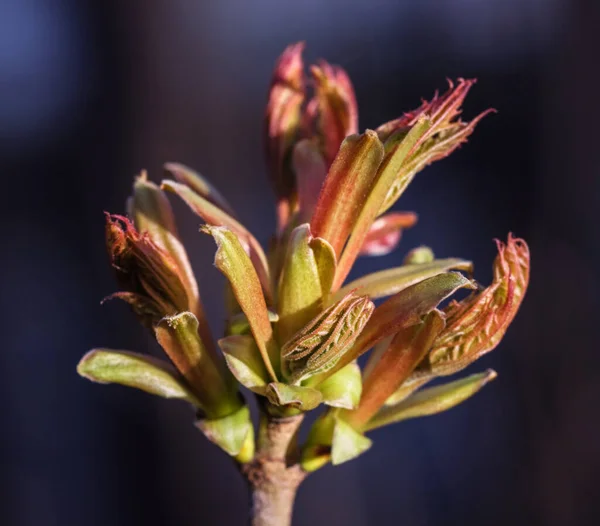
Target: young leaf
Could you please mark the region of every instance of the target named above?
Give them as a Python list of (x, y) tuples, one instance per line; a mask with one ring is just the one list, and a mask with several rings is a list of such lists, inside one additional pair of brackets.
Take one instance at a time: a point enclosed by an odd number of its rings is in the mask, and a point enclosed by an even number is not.
[(472, 262), (456, 258), (448, 258), (425, 263), (405, 265), (369, 274), (350, 283), (335, 293), (333, 300), (342, 297), (353, 289), (358, 293), (367, 295), (372, 299), (381, 298), (395, 294), (421, 281), (446, 272), (450, 270), (460, 270), (472, 273)]
[(507, 245), (497, 241), (498, 255), (494, 263), (494, 276), (492, 284), (485, 290), (466, 299), (462, 302), (450, 304), (446, 311), (448, 318), (448, 323), (446, 328), (436, 341), (428, 358), (428, 369), (435, 375), (449, 375), (461, 370), (486, 353), (494, 349), (501, 340), (517, 312), (526, 291), (529, 279), (529, 250), (526, 243), (509, 235)]
[[(416, 248), (411, 250), (405, 257), (403, 263), (404, 265), (408, 265), (428, 263), (433, 262), (435, 258), (434, 254), (431, 248), (426, 246), (420, 246)], [(469, 272), (472, 272), (472, 268), (470, 268)]]
[[(251, 334), (251, 329), (247, 316), (242, 312), (233, 315), (227, 320), (226, 331), (226, 336), (235, 335), (247, 335)], [(279, 317), (275, 312), (268, 311), (268, 318), (271, 323), (278, 323)], [(233, 295), (228, 281), (227, 283), (227, 290)], [(233, 299), (237, 306), (237, 302), (234, 297)]]
[(317, 134), (320, 140), (325, 159), (328, 166), (332, 163), (343, 140), (348, 136), (358, 133), (358, 109), (352, 84), (347, 74), (341, 67), (332, 65), (323, 60), (310, 68), (315, 83), (314, 112), (316, 120)]
[(312, 388), (290, 385), (278, 382), (270, 382), (266, 389), (266, 396), (273, 405), (278, 406), (289, 406), (304, 411), (308, 411), (318, 406), (322, 400), (322, 396), (320, 392)]
[(86, 354), (78, 364), (77, 371), (81, 376), (98, 383), (114, 383), (139, 389), (151, 394), (167, 398), (182, 399), (201, 409), (201, 403), (180, 378), (176, 370), (168, 363), (151, 357), (125, 351), (105, 349), (94, 349)]
[(434, 340), (446, 324), (440, 311), (434, 310), (426, 316), (423, 322), (399, 331), (392, 340), (390, 345), (377, 362), (363, 382), (363, 393), (358, 408), (345, 414), (341, 417), (356, 429), (360, 429), (373, 417), (386, 401), (402, 384), (409, 376), (431, 347)]
[(477, 374), (446, 384), (422, 390), (396, 405), (385, 407), (366, 425), (366, 432), (380, 427), (412, 418), (433, 415), (447, 410), (465, 401), (497, 376), (494, 370), (489, 370), (484, 373)]
[(188, 167), (179, 163), (170, 162), (165, 163), (163, 167), (166, 173), (172, 176), (180, 183), (188, 187), (197, 194), (206, 199), (232, 217), (236, 216), (232, 208), (227, 201), (215, 187), (210, 182), (195, 171)]
[(354, 409), (358, 404), (361, 398), (362, 386), (361, 370), (356, 362), (352, 362), (320, 384), (317, 388), (321, 393), (323, 398), (323, 403), (330, 406), (347, 409)]
[(385, 156), (369, 189), (366, 200), (362, 199), (362, 206), (356, 210), (357, 214), (350, 236), (339, 261), (333, 286), (334, 291), (340, 288), (354, 263), (364, 243), (368, 232), (377, 216), (391, 185), (398, 177), (407, 159), (423, 139), (430, 126), (430, 121), (424, 117), (418, 121), (404, 137), (390, 148), (386, 148)]
[(236, 299), (247, 318), (253, 335), (270, 376), (273, 380), (277, 380), (276, 371), (279, 365), (279, 351), (275, 342), (265, 300), (257, 274), (253, 265), (236, 235), (226, 228), (205, 226), (200, 230), (213, 236), (218, 248), (215, 257), (214, 264), (227, 278), (231, 286)]
[(301, 139), (294, 147), (292, 155), (292, 164), (295, 176), (297, 188), (299, 213), (298, 220), (301, 223), (308, 222), (312, 217), (316, 206), (319, 193), (327, 174), (327, 166), (320, 151), (315, 143), (314, 139)]
[(370, 227), (360, 250), (359, 255), (374, 256), (381, 256), (386, 255), (393, 251), (398, 245), (400, 241), (403, 229), (411, 228), (417, 222), (417, 215), (411, 212), (399, 212), (387, 214), (376, 219)]
[(277, 327), (280, 341), (285, 342), (289, 339), (318, 313), (321, 307), (321, 299), (323, 295), (315, 255), (311, 247), (312, 238), (308, 224), (298, 226), (292, 231), (289, 237), (287, 251), (283, 266), (279, 284), (278, 305), (279, 322)]
[(265, 395), (266, 386), (269, 382), (269, 376), (254, 340), (251, 336), (234, 335), (223, 338), (218, 341), (219, 346), (224, 354), (226, 362), (230, 370), (238, 381), (245, 387), (258, 394)]
[(193, 212), (200, 216), (209, 226), (225, 227), (235, 233), (249, 255), (268, 300), (271, 300), (271, 290), (268, 265), (264, 251), (254, 236), (241, 224), (222, 210), (184, 185), (172, 181), (166, 180), (161, 183), (161, 188), (177, 194), (190, 208)]
[(326, 178), (318, 200), (311, 224), (313, 235), (327, 240), (333, 247), (338, 259), (350, 233), (354, 227), (357, 218), (374, 183), (378, 168), (383, 158), (383, 147), (375, 132), (368, 130), (362, 135), (354, 135), (346, 138), (343, 142)]
[(242, 405), (238, 410), (226, 416), (219, 418), (197, 420), (196, 425), (210, 441), (216, 444), (231, 456), (235, 456), (239, 455), (243, 448), (247, 446), (248, 438), (253, 436), (253, 428), (248, 406)]
[(155, 327), (155, 333), (158, 342), (201, 402), (208, 418), (215, 418), (224, 416), (239, 408), (240, 404), (235, 384), (231, 375), (223, 363), (208, 352), (198, 333), (198, 322), (195, 316), (189, 312), (184, 312), (177, 315), (163, 318)]
[(372, 445), (372, 441), (356, 430), (350, 425), (338, 418), (335, 423), (332, 442), (331, 453), (331, 460), (333, 465), (338, 465), (353, 459), (357, 457), (369, 449)]
[(313, 319), (282, 347), (281, 352), (285, 374), (290, 377), (292, 383), (298, 383), (311, 376), (331, 369), (350, 348), (372, 314), (374, 307), (373, 303), (365, 297), (356, 296), (351, 293)]
[(474, 288), (473, 283), (462, 275), (455, 272), (449, 272), (426, 279), (398, 293), (377, 307), (350, 350), (344, 354), (333, 368), (308, 380), (306, 384), (314, 387), (368, 350), (382, 340), (396, 333), (404, 328), (419, 322), (420, 318), (432, 311), (438, 304), (462, 287)]

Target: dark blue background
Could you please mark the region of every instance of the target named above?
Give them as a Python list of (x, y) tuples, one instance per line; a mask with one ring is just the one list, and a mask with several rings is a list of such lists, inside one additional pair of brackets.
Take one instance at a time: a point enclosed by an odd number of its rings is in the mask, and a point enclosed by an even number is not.
[[(373, 127), (417, 105), (450, 77), (479, 77), (466, 105), (466, 118), (492, 105), (500, 111), (482, 122), (467, 146), (419, 175), (396, 207), (419, 212), (419, 225), (407, 233), (399, 250), (387, 258), (360, 261), (357, 274), (398, 264), (408, 249), (425, 242), (441, 257), (462, 256), (475, 260), (477, 278), (487, 283), (495, 250), (492, 239), (512, 232), (529, 240), (532, 253), (532, 283), (523, 307), (499, 349), (470, 369), (496, 368), (500, 378), (466, 404), (440, 416), (412, 421), (373, 433), (374, 448), (358, 460), (311, 475), (299, 492), (295, 525), (600, 525), (600, 353), (598, 348), (599, 194), (598, 2), (579, 0), (317, 1), (151, 1), (3, 0), (0, 9), (0, 144), (2, 268), (0, 294), (2, 345), (0, 352), (0, 523), (9, 526), (159, 526), (244, 524), (247, 493), (231, 462), (194, 429), (188, 408), (118, 387), (99, 387), (77, 377), (74, 366), (85, 351), (97, 345), (143, 351), (154, 345), (126, 307), (116, 302), (100, 307), (99, 300), (116, 289), (103, 246), (103, 210), (122, 213), (133, 175), (143, 167), (158, 181), (162, 162), (176, 160), (196, 167), (218, 185), (251, 229), (265, 243), (275, 221), (263, 163), (260, 133), (268, 82), (274, 59), (290, 41), (307, 40), (307, 59), (322, 57), (345, 66), (354, 81), (360, 108), (360, 128)], [(216, 334), (222, 329), (221, 277), (211, 265), (214, 243), (197, 233), (198, 220), (177, 204), (178, 217)]]

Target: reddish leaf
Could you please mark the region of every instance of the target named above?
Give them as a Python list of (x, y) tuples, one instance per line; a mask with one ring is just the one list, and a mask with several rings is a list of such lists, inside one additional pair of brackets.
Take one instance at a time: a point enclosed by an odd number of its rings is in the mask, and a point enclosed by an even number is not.
[(410, 212), (397, 212), (382, 216), (375, 220), (368, 231), (362, 246), (358, 255), (377, 256), (387, 255), (397, 247), (400, 241), (403, 229), (411, 228), (417, 222), (417, 214)]

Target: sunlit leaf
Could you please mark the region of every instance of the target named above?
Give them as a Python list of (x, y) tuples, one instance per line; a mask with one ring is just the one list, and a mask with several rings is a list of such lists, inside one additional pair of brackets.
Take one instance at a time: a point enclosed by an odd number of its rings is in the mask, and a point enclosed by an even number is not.
[(198, 321), (192, 313), (184, 312), (177, 315), (163, 318), (155, 328), (157, 341), (201, 402), (208, 418), (214, 418), (227, 415), (238, 408), (240, 404), (236, 386), (231, 375), (220, 357), (212, 354), (205, 346), (198, 333)]
[(234, 233), (226, 228), (204, 226), (202, 231), (213, 236), (218, 247), (215, 257), (214, 264), (227, 278), (231, 286), (236, 299), (248, 320), (251, 330), (269, 374), (273, 380), (277, 380), (276, 370), (278, 370), (279, 360), (279, 350), (275, 342), (265, 300), (257, 274), (253, 265), (238, 238)]
[(350, 425), (340, 419), (337, 419), (334, 428), (331, 452), (331, 461), (333, 465), (338, 465), (353, 459), (357, 457), (369, 449), (372, 445), (372, 441), (356, 430)]
[(333, 301), (354, 289), (358, 294), (366, 294), (372, 299), (381, 298), (395, 294), (421, 281), (446, 272), (450, 270), (461, 270), (472, 273), (472, 262), (456, 258), (439, 259), (428, 263), (406, 265), (377, 272), (367, 275), (352, 282), (342, 288), (333, 297)]
[(377, 170), (383, 158), (383, 147), (375, 132), (368, 130), (362, 135), (354, 135), (345, 139), (328, 173), (320, 193), (315, 212), (311, 221), (311, 228), (313, 235), (327, 240), (333, 247), (338, 258), (346, 241), (352, 230), (375, 181)]
[(450, 383), (422, 390), (413, 395), (396, 405), (384, 407), (366, 426), (366, 430), (372, 430), (387, 425), (412, 418), (433, 415), (447, 410), (461, 403), (469, 398), (497, 376), (494, 370), (488, 370), (487, 372), (473, 375)]
[(245, 387), (256, 393), (263, 395), (265, 394), (266, 386), (270, 381), (269, 376), (254, 339), (250, 336), (233, 335), (223, 338), (218, 341), (219, 346), (223, 352), (227, 364), (230, 370), (238, 381)]
[(443, 328), (445, 323), (443, 316), (439, 311), (433, 310), (422, 322), (402, 330), (395, 335), (386, 351), (382, 355), (363, 381), (363, 392), (358, 408), (345, 414), (341, 417), (357, 429), (361, 429), (369, 421), (410, 375), (429, 350), (434, 340)]
[(190, 208), (193, 212), (200, 216), (209, 226), (225, 227), (236, 234), (250, 258), (255, 268), (261, 284), (268, 300), (271, 298), (271, 291), (268, 265), (264, 251), (256, 239), (243, 225), (206, 199), (197, 194), (190, 188), (182, 184), (172, 181), (166, 180), (161, 183), (161, 188), (177, 194)]
[(151, 394), (167, 398), (181, 399), (201, 408), (201, 403), (186, 385), (177, 372), (170, 364), (154, 358), (126, 351), (105, 349), (94, 349), (86, 354), (78, 364), (77, 371), (81, 376), (95, 382), (107, 384), (114, 383), (139, 389)]
[(361, 371), (357, 363), (353, 362), (343, 368), (326, 380), (320, 384), (317, 388), (321, 393), (323, 397), (323, 403), (329, 406), (348, 409), (353, 409), (358, 405), (361, 395), (362, 385)]

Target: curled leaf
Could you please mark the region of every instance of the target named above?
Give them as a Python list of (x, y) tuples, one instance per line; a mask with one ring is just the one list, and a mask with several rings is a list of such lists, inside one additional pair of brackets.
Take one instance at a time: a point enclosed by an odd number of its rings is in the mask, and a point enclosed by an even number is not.
[(240, 384), (258, 394), (265, 395), (266, 386), (269, 382), (269, 376), (254, 340), (251, 336), (232, 335), (219, 340), (218, 343), (224, 355), (228, 367)]
[(323, 403), (330, 406), (347, 409), (354, 409), (358, 404), (361, 398), (362, 386), (361, 370), (356, 362), (352, 362), (320, 384), (317, 388), (321, 393), (323, 398)]
[(459, 79), (456, 88), (450, 80), (450, 86), (447, 92), (440, 96), (436, 93), (431, 101), (424, 101), (420, 107), (395, 120), (386, 123), (378, 128), (377, 132), (381, 140), (385, 142), (389, 140), (394, 133), (403, 134), (420, 119), (423, 115), (427, 115), (431, 120), (432, 125), (417, 149), (413, 151), (394, 182), (391, 186), (379, 212), (381, 214), (390, 208), (399, 198), (415, 175), (426, 166), (449, 155), (461, 145), (473, 131), (478, 122), (486, 115), (495, 110), (487, 110), (469, 122), (464, 122), (458, 118), (461, 112), (461, 106), (468, 92), (476, 81), (472, 79), (468, 80)]
[(235, 233), (244, 247), (250, 258), (258, 276), (263, 289), (269, 301), (271, 297), (271, 291), (268, 265), (266, 257), (262, 248), (256, 239), (243, 225), (206, 199), (196, 193), (190, 188), (182, 184), (172, 181), (166, 180), (161, 183), (161, 188), (177, 194), (189, 207), (192, 211), (202, 218), (209, 226), (225, 227)]
[(198, 319), (190, 312), (184, 312), (177, 315), (163, 318), (155, 327), (155, 333), (158, 342), (200, 401), (208, 418), (218, 418), (229, 414), (240, 407), (240, 403), (236, 387), (229, 372), (220, 358), (214, 355), (207, 349), (198, 333)]
[(384, 407), (369, 422), (366, 427), (367, 431), (412, 418), (433, 415), (447, 410), (461, 403), (469, 398), (497, 376), (494, 370), (489, 370), (484, 373), (477, 374), (446, 384), (419, 391), (396, 405)]
[(492, 284), (482, 292), (474, 294), (459, 303), (454, 302), (445, 309), (448, 320), (446, 328), (435, 342), (424, 368), (435, 375), (449, 375), (461, 370), (486, 353), (494, 349), (501, 340), (517, 312), (526, 291), (529, 279), (529, 250), (524, 240), (509, 236), (506, 244), (497, 241), (498, 255), (494, 263), (494, 275)]
[(322, 400), (322, 395), (318, 390), (307, 387), (297, 386), (276, 382), (271, 382), (266, 389), (266, 395), (272, 405), (279, 406), (288, 406), (303, 411), (308, 411), (318, 406)]
[(299, 331), (282, 347), (281, 352), (283, 366), (292, 383), (296, 383), (316, 374), (330, 370), (350, 348), (373, 313), (374, 305), (367, 297), (350, 294), (320, 314)]
[(237, 301), (248, 320), (253, 335), (268, 372), (273, 380), (277, 380), (276, 369), (279, 363), (279, 352), (275, 342), (266, 304), (256, 271), (238, 238), (235, 234), (226, 228), (205, 226), (202, 231), (213, 236), (218, 248), (215, 256), (214, 265), (227, 277)]
[[(240, 454), (243, 448), (249, 448), (253, 450), (252, 442), (249, 447), (249, 438), (253, 443), (253, 436), (254, 432), (248, 406), (244, 405), (232, 413), (223, 417), (210, 419), (204, 418), (197, 420), (196, 425), (210, 441), (216, 444), (231, 456), (236, 456)], [(246, 452), (245, 456), (252, 456), (252, 452)]]
[(94, 349), (86, 354), (78, 364), (77, 371), (81, 376), (98, 383), (114, 383), (139, 389), (148, 393), (166, 398), (182, 399), (200, 408), (201, 403), (186, 385), (177, 372), (170, 364), (157, 359), (126, 351), (103, 349)]
[[(433, 262), (435, 258), (434, 254), (431, 248), (426, 246), (420, 246), (416, 248), (411, 250), (405, 257), (403, 264), (408, 265), (420, 264)], [(468, 272), (472, 272), (471, 268)]]
[(380, 217), (375, 220), (369, 229), (359, 253), (359, 255), (376, 256), (386, 255), (396, 248), (400, 241), (403, 230), (414, 226), (417, 220), (416, 214), (409, 212), (400, 212), (396, 213), (391, 213)]
[(316, 123), (317, 133), (327, 166), (331, 165), (343, 140), (348, 136), (358, 133), (358, 110), (353, 87), (347, 74), (341, 67), (332, 65), (321, 59), (318, 64), (311, 67), (311, 71), (315, 86), (315, 96), (312, 102), (314, 106), (312, 110)]
[(314, 236), (327, 240), (333, 247), (338, 259), (347, 240), (354, 227), (356, 220), (375, 181), (377, 170), (383, 158), (383, 147), (375, 132), (368, 130), (362, 135), (354, 135), (346, 138), (343, 142), (322, 187), (311, 223), (311, 229)]
[(338, 291), (333, 297), (335, 299), (344, 295), (353, 289), (358, 293), (367, 295), (372, 299), (381, 298), (395, 294), (421, 281), (446, 272), (450, 270), (460, 270), (472, 273), (472, 262), (456, 258), (450, 258), (431, 261), (427, 263), (411, 264), (393, 268), (369, 274), (350, 283)]

